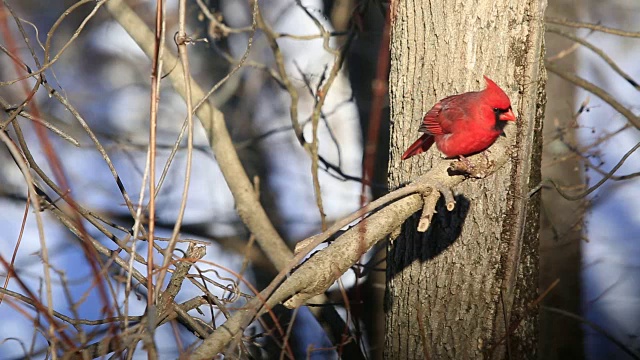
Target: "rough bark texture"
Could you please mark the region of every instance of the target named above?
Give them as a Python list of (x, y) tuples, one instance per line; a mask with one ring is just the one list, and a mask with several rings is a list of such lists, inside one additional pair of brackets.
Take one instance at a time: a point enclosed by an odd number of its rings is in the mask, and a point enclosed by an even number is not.
[[(425, 235), (416, 233), (417, 219), (411, 219), (404, 224), (399, 237), (392, 239), (388, 252), (387, 289), (385, 297), (386, 325), (385, 358), (390, 359), (449, 359), (504, 358), (509, 351), (514, 359), (537, 358), (537, 311), (527, 309), (537, 295), (539, 205), (537, 196), (528, 200), (526, 193), (539, 182), (540, 133), (545, 101), (544, 88), (546, 75), (542, 66), (543, 46), (543, 13), (546, 2), (541, 0), (495, 1), (398, 1), (393, 27), (390, 84), (392, 126), (389, 183), (395, 189), (441, 160), (435, 150), (400, 163), (400, 156), (406, 147), (418, 137), (417, 128), (424, 113), (439, 99), (452, 94), (483, 88), (482, 74), (488, 75), (508, 93), (519, 116), (516, 126), (507, 126), (505, 141), (512, 145), (512, 161), (490, 177), (477, 181), (467, 181), (456, 188), (457, 206), (451, 214), (442, 208)], [(507, 336), (509, 347), (497, 346), (506, 329), (520, 320), (519, 326)]]
[[(543, 191), (542, 196), (540, 242), (540, 289), (547, 289), (556, 279), (561, 281), (543, 301), (541, 305), (559, 308), (577, 314), (581, 314), (580, 294), (581, 258), (580, 251), (585, 203), (581, 201), (568, 201), (560, 196), (554, 191)], [(578, 186), (585, 183), (580, 158), (572, 151), (577, 143), (574, 124), (574, 98), (575, 86), (557, 76), (550, 76), (547, 87), (549, 98), (559, 99), (548, 103), (545, 119), (543, 163), (542, 170), (543, 178), (551, 178), (566, 186)], [(564, 317), (543, 310), (540, 314), (540, 358), (548, 360), (565, 359), (584, 359), (584, 350), (582, 324), (577, 321), (569, 321)], [(556, 0), (550, 2), (546, 15), (567, 18), (577, 18), (575, 0)], [(553, 57), (572, 47), (573, 42), (554, 33), (547, 33), (546, 40), (548, 56)], [(576, 52), (570, 52), (560, 60), (564, 69), (575, 71)], [(572, 29), (562, 29), (571, 32)]]

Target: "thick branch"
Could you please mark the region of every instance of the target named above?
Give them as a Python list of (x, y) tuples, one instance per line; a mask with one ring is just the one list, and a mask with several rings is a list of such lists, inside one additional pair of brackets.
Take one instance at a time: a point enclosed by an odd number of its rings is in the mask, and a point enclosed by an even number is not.
[[(463, 175), (451, 175), (450, 170), (451, 161), (440, 161), (429, 171), (408, 185), (383, 197), (388, 201), (399, 200), (389, 204), (348, 230), (326, 248), (320, 251), (304, 263), (275, 290), (270, 297), (272, 284), (248, 303), (245, 310), (236, 312), (227, 322), (195, 349), (191, 359), (208, 359), (223, 351), (224, 347), (233, 337), (238, 335), (253, 319), (286, 299), (285, 306), (294, 307), (303, 305), (305, 301), (317, 294), (321, 294), (340, 276), (359, 260), (363, 253), (384, 238), (424, 205), (421, 194), (429, 190), (434, 191), (442, 187), (451, 188), (463, 182), (467, 177)], [(486, 167), (486, 174), (490, 175), (504, 165), (509, 159), (505, 145), (500, 141), (493, 146), (490, 154), (479, 154), (466, 159), (478, 167)], [(313, 241), (306, 241), (305, 251), (296, 255), (296, 259), (335, 233), (337, 229), (333, 227), (326, 232), (312, 237)], [(407, 196), (405, 188), (411, 188), (415, 194)], [(355, 214), (362, 215), (359, 209)]]
[[(408, 196), (389, 204), (348, 230), (328, 247), (317, 253), (298, 268), (275, 292), (273, 297), (281, 298), (283, 293), (289, 296), (293, 295), (284, 305), (290, 308), (301, 306), (310, 298), (323, 292), (360, 259), (363, 254), (379, 241), (383, 239), (413, 214), (422, 208), (421, 219), (427, 214), (429, 218), (433, 217), (437, 200), (440, 193), (444, 194), (447, 201), (446, 206), (452, 210), (451, 189), (468, 178), (464, 175), (451, 175), (451, 168), (456, 166), (458, 162), (440, 161), (432, 169), (415, 180), (408, 187), (415, 190), (414, 195)], [(486, 177), (499, 169), (508, 159), (505, 149), (491, 150), (502, 155), (487, 156), (482, 154), (469, 158), (475, 169), (483, 168), (482, 172)], [(394, 193), (403, 193), (401, 188), (389, 194), (392, 198)], [(430, 201), (424, 201), (424, 193)]]

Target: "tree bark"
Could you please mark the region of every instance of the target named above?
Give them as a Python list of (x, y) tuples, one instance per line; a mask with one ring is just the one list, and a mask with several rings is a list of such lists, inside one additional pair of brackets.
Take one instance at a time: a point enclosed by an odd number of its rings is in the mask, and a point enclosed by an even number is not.
[(466, 181), (455, 189), (457, 205), (452, 213), (440, 208), (426, 234), (416, 233), (417, 219), (407, 220), (396, 238), (391, 239), (387, 259), (387, 290), (385, 296), (386, 330), (385, 359), (447, 359), (504, 358), (532, 359), (537, 357), (537, 309), (530, 309), (537, 296), (539, 200), (537, 195), (529, 199), (527, 193), (540, 182), (541, 121), (543, 117), (545, 100), (544, 88), (546, 75), (543, 66), (543, 15), (546, 2), (541, 0), (495, 1), (434, 0), (395, 3), (391, 51), (390, 95), (392, 120), (389, 182), (391, 187), (398, 187), (430, 168), (434, 162), (443, 161), (436, 149), (402, 162), (399, 155), (419, 136), (416, 130), (424, 114), (437, 100), (449, 95), (484, 88), (483, 74), (488, 75), (508, 93), (519, 116), (518, 121), (505, 129), (506, 137), (499, 139), (511, 145), (511, 161), (494, 174), (479, 181)]

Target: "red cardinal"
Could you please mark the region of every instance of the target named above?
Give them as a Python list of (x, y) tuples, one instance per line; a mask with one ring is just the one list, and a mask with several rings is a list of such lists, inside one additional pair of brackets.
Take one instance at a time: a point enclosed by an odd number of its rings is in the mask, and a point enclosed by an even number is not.
[(424, 134), (408, 148), (402, 156), (403, 160), (428, 150), (434, 142), (439, 150), (448, 157), (453, 157), (473, 154), (484, 150), (491, 146), (502, 133), (507, 121), (515, 121), (516, 117), (512, 110), (510, 100), (503, 90), (488, 77), (484, 76), (487, 86), (483, 91), (471, 92), (450, 96), (441, 100), (427, 112), (419, 129)]

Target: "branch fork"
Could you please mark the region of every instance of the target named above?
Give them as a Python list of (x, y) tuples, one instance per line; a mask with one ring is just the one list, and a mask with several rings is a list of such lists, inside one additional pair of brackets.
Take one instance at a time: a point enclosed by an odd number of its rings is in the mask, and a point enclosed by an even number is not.
[(433, 218), (433, 214), (437, 213), (435, 207), (441, 195), (444, 196), (447, 211), (453, 211), (456, 203), (451, 188), (446, 186), (439, 182), (435, 182), (434, 186), (430, 186), (420, 192), (423, 200), (423, 206), (421, 215), (417, 229), (418, 232), (426, 232), (430, 225)]
[[(389, 234), (421, 206), (422, 210), (417, 229), (421, 233), (427, 231), (436, 212), (436, 205), (442, 195), (445, 202), (445, 208), (449, 211), (454, 211), (456, 204), (452, 188), (468, 178), (483, 178), (493, 173), (508, 160), (506, 149), (501, 149), (495, 152), (484, 153), (450, 163), (441, 162), (406, 186), (381, 197), (332, 226), (332, 230), (339, 229), (362, 217), (360, 222), (353, 226), (326, 248), (319, 251), (299, 266), (286, 281), (293, 283), (296, 290), (290, 293), (284, 305), (289, 308), (299, 307), (315, 295), (321, 294), (355, 263), (372, 246)], [(295, 254), (308, 253), (323, 241), (332, 236), (335, 231), (330, 231), (310, 237), (296, 244)], [(419, 207), (406, 212), (402, 211), (404, 200), (410, 200)], [(395, 223), (389, 223), (390, 213), (398, 216)], [(282, 286), (290, 291), (291, 287)]]

